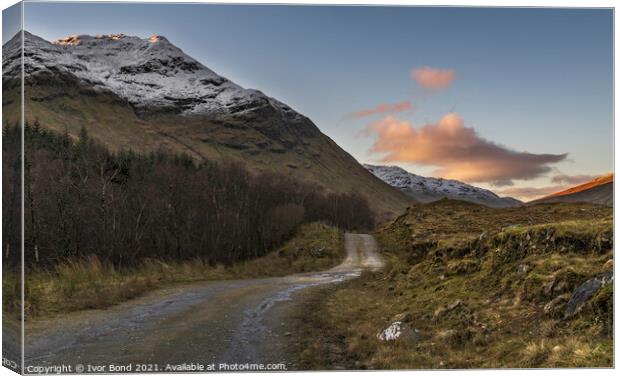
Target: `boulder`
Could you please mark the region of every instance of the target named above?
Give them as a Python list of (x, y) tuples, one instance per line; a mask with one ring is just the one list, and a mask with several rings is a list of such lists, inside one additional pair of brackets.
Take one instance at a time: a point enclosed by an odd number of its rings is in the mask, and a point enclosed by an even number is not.
[(388, 327), (381, 331), (377, 334), (377, 338), (381, 341), (388, 341), (403, 340), (412, 342), (416, 342), (421, 339), (421, 335), (419, 331), (408, 324), (401, 321), (396, 321), (391, 323)]
[(607, 272), (599, 275), (598, 276), (588, 280), (582, 284), (575, 290), (566, 306), (564, 313), (564, 318), (569, 318), (580, 312), (590, 298), (601, 288), (608, 284), (613, 282), (613, 272)]

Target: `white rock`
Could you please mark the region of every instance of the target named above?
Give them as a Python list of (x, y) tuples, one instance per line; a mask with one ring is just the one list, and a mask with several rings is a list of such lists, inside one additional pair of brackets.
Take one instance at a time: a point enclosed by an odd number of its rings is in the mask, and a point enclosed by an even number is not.
[(382, 341), (390, 341), (398, 339), (401, 336), (402, 332), (402, 322), (398, 321), (391, 323), (386, 329), (377, 334), (377, 338)]
[(405, 322), (400, 321), (393, 322), (386, 328), (377, 334), (377, 338), (381, 341), (393, 341), (399, 339), (403, 339), (415, 341), (419, 340), (420, 334), (418, 330), (409, 326)]

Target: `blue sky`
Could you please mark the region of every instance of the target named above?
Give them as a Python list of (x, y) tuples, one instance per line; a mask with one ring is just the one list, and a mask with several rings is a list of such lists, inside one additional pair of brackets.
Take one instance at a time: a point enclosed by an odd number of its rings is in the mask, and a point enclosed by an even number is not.
[[(27, 3), (25, 7), (25, 29), (46, 39), (53, 40), (72, 34), (105, 34), (121, 32), (142, 37), (160, 34), (218, 73), (246, 87), (256, 88), (288, 104), (314, 121), (320, 129), (361, 162), (378, 162), (385, 154), (369, 152), (376, 140), (387, 133), (363, 131), (372, 123), (380, 122), (390, 116), (413, 130), (411, 147), (420, 147), (420, 127), (426, 124), (438, 126), (441, 118), (452, 111), (459, 115), (463, 127), (476, 129), (474, 146), (463, 155), (477, 154), (476, 147), (491, 144), (519, 152), (558, 155), (568, 153), (561, 161), (547, 164), (550, 169), (511, 180), (513, 187), (496, 187), (496, 181), (482, 179), (474, 183), (500, 191), (512, 188), (542, 188), (554, 185), (550, 178), (556, 175), (597, 175), (613, 169), (613, 148), (612, 11), (603, 9), (463, 8), (258, 6), (201, 5)], [(455, 167), (452, 155), (435, 163), (431, 156), (414, 155), (390, 160), (417, 174), (430, 175)], [(411, 77), (411, 70), (421, 67), (452, 71), (456, 78), (446, 88), (430, 91)], [(411, 111), (356, 118), (347, 115), (354, 112), (404, 100), (413, 106)]]

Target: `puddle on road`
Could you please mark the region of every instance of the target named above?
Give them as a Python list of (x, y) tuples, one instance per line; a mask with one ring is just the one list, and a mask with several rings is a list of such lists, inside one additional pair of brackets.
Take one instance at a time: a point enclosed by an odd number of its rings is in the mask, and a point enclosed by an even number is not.
[(267, 340), (274, 333), (262, 321), (265, 315), (276, 303), (286, 301), (292, 300), (292, 294), (298, 291), (311, 287), (342, 282), (349, 279), (360, 277), (362, 269), (354, 269), (347, 271), (338, 271), (288, 277), (284, 281), (288, 286), (263, 300), (259, 305), (254, 308), (245, 311), (245, 318), (235, 333), (235, 347), (234, 354), (228, 354), (227, 358), (233, 361), (239, 361), (239, 359), (234, 359), (235, 354), (243, 354), (245, 361), (264, 362), (265, 358), (257, 353), (257, 348), (260, 348), (260, 344)]

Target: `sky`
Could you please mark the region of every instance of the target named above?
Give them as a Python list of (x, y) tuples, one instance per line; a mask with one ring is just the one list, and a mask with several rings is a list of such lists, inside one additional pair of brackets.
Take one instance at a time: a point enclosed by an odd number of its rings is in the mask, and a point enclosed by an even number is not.
[(107, 34), (120, 32), (147, 38), (154, 34), (163, 35), (189, 55), (221, 75), (245, 87), (255, 88), (277, 98), (310, 118), (326, 134), (362, 163), (398, 165), (416, 174), (457, 179), (507, 195), (528, 199), (541, 196), (613, 170), (613, 11), (606, 9), (362, 7), (318, 6), (244, 6), (203, 4), (25, 3), (25, 29), (50, 41), (72, 34)]

